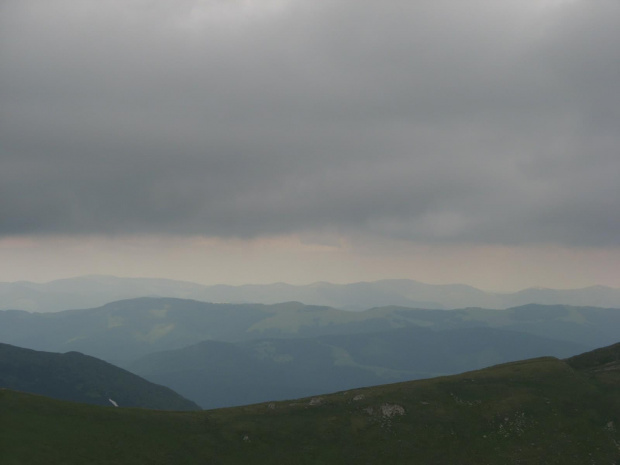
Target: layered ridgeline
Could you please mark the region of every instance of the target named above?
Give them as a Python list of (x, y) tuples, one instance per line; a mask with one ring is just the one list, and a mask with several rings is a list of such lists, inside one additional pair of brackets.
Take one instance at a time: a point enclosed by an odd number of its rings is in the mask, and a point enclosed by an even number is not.
[(508, 361), (544, 355), (566, 357), (616, 340), (620, 319), (620, 310), (580, 307), (530, 305), (506, 310), (467, 309), (450, 311), (412, 309), (397, 307), (379, 308), (361, 312), (352, 312), (297, 303), (272, 305), (250, 304), (214, 304), (178, 299), (141, 298), (112, 303), (99, 308), (40, 314), (17, 311), (0, 311), (0, 341), (28, 348), (58, 352), (79, 351), (125, 367), (153, 382), (167, 386), (207, 408), (290, 398), (338, 390), (461, 372)]
[(189, 300), (165, 298), (139, 298), (107, 304), (99, 308), (48, 313), (31, 313), (23, 311), (0, 311), (0, 342), (41, 350), (60, 352), (79, 351), (115, 363), (126, 363), (153, 352), (181, 348), (206, 340), (233, 342), (270, 338), (302, 338), (330, 335), (362, 334), (402, 328), (424, 328), (437, 331), (478, 327), (502, 329), (580, 344), (589, 348), (612, 343), (617, 339), (617, 329), (620, 325), (620, 310), (586, 307), (530, 305), (503, 310), (492, 310), (472, 308), (448, 311), (428, 310), (394, 307), (377, 308), (362, 312), (349, 312), (328, 307), (310, 306), (295, 302), (271, 305), (253, 304), (214, 304)]
[(196, 404), (180, 396), (168, 388), (151, 383), (125, 370), (121, 369), (101, 360), (75, 352), (61, 354), (30, 350), (0, 343), (0, 388), (4, 388), (48, 396), (53, 398), (106, 406), (120, 405), (126, 407), (137, 407), (168, 410), (199, 410)]
[(365, 464), (457, 463), (465, 465), (533, 463), (564, 464), (609, 464), (618, 462), (620, 437), (620, 346), (614, 346), (563, 361), (549, 357), (516, 362), (454, 376), (358, 389), (303, 399), (202, 412), (172, 413), (133, 409), (116, 409), (74, 404), (0, 389), (0, 449), (4, 463), (21, 464), (179, 464), (212, 463), (225, 464)]
[(425, 378), (479, 368), (502, 362), (547, 354), (563, 357), (577, 353), (584, 348), (579, 344), (553, 340), (527, 334), (491, 328), (470, 328), (435, 331), (424, 328), (413, 327), (363, 334), (333, 335), (296, 339), (259, 339), (240, 343), (205, 341), (183, 349), (153, 353), (128, 365), (128, 369), (154, 382), (168, 386), (207, 409), (307, 396), (359, 387)]
[(583, 306), (620, 307), (620, 289), (598, 286), (569, 290), (532, 288), (513, 293), (490, 293), (462, 284), (436, 285), (401, 279), (362, 282), (342, 285), (323, 282), (298, 286), (281, 283), (262, 285), (229, 286), (225, 285), (206, 286), (194, 283), (167, 279), (133, 278), (94, 275), (41, 283), (26, 282), (0, 283), (0, 309), (16, 309), (43, 312), (96, 307), (112, 301), (140, 297), (172, 297), (222, 303), (258, 303), (271, 304), (289, 301), (298, 301), (313, 305), (322, 305), (353, 310), (364, 310), (374, 307), (393, 305), (422, 308), (447, 309), (474, 307), (501, 309), (533, 303), (550, 305), (559, 304)]

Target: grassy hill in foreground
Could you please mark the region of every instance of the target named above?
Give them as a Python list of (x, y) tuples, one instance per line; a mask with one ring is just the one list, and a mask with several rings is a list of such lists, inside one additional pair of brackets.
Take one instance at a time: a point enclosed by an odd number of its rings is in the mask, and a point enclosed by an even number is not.
[(115, 409), (68, 403), (10, 391), (0, 391), (0, 452), (3, 464), (194, 464), (198, 463), (237, 464), (247, 463), (260, 464), (412, 464), (612, 464), (620, 461), (620, 389), (616, 371), (620, 345), (562, 361), (548, 357), (510, 363), (460, 375), (360, 389), (304, 399), (201, 412), (164, 412), (134, 409)]
[(122, 406), (169, 410), (199, 410), (198, 406), (166, 387), (151, 383), (134, 374), (98, 359), (75, 352), (62, 354), (37, 351), (0, 343), (0, 387), (49, 396), (54, 398), (98, 405), (111, 406), (110, 398)]

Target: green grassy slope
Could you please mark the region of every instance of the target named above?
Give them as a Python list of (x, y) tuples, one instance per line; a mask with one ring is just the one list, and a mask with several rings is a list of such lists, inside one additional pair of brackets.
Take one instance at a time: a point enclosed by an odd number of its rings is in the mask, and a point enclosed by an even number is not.
[(612, 464), (620, 461), (620, 443), (618, 402), (619, 386), (592, 375), (592, 364), (584, 371), (576, 370), (567, 362), (547, 357), (507, 364), (454, 376), (374, 387), (297, 400), (201, 412), (174, 413), (134, 409), (114, 409), (68, 403), (9, 391), (0, 391), (0, 462), (7, 465), (78, 464), (339, 464)]
[(0, 343), (0, 388), (6, 388), (44, 395), (54, 398), (107, 406), (111, 405), (110, 398), (122, 406), (128, 406), (172, 410), (199, 410), (198, 406), (166, 387), (154, 384), (134, 374), (98, 359), (75, 352), (61, 354), (30, 350)]

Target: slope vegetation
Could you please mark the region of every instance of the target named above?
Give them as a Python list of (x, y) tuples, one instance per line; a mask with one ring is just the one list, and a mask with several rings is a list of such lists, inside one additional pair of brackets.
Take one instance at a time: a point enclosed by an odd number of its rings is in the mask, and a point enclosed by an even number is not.
[(598, 353), (563, 361), (550, 357), (515, 362), (453, 376), (359, 389), (292, 401), (261, 404), (202, 412), (158, 412), (134, 409), (114, 409), (68, 403), (10, 391), (0, 391), (0, 450), (6, 464), (193, 464), (197, 463), (252, 464), (412, 464), (612, 464), (620, 459), (619, 404), (620, 387), (606, 368), (619, 359), (598, 361)]

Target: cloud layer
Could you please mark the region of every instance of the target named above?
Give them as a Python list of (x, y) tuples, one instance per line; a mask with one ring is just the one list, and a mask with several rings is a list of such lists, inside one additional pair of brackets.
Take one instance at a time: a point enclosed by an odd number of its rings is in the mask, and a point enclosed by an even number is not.
[(582, 246), (620, 246), (620, 24), (620, 3), (611, 0), (543, 2), (533, 0), (497, 2), (322, 0), (221, 1), (97, 0), (72, 1), (6, 0), (0, 4), (0, 235), (43, 234), (170, 234), (244, 238), (286, 234), (367, 234), (423, 242), (516, 244), (547, 243)]

